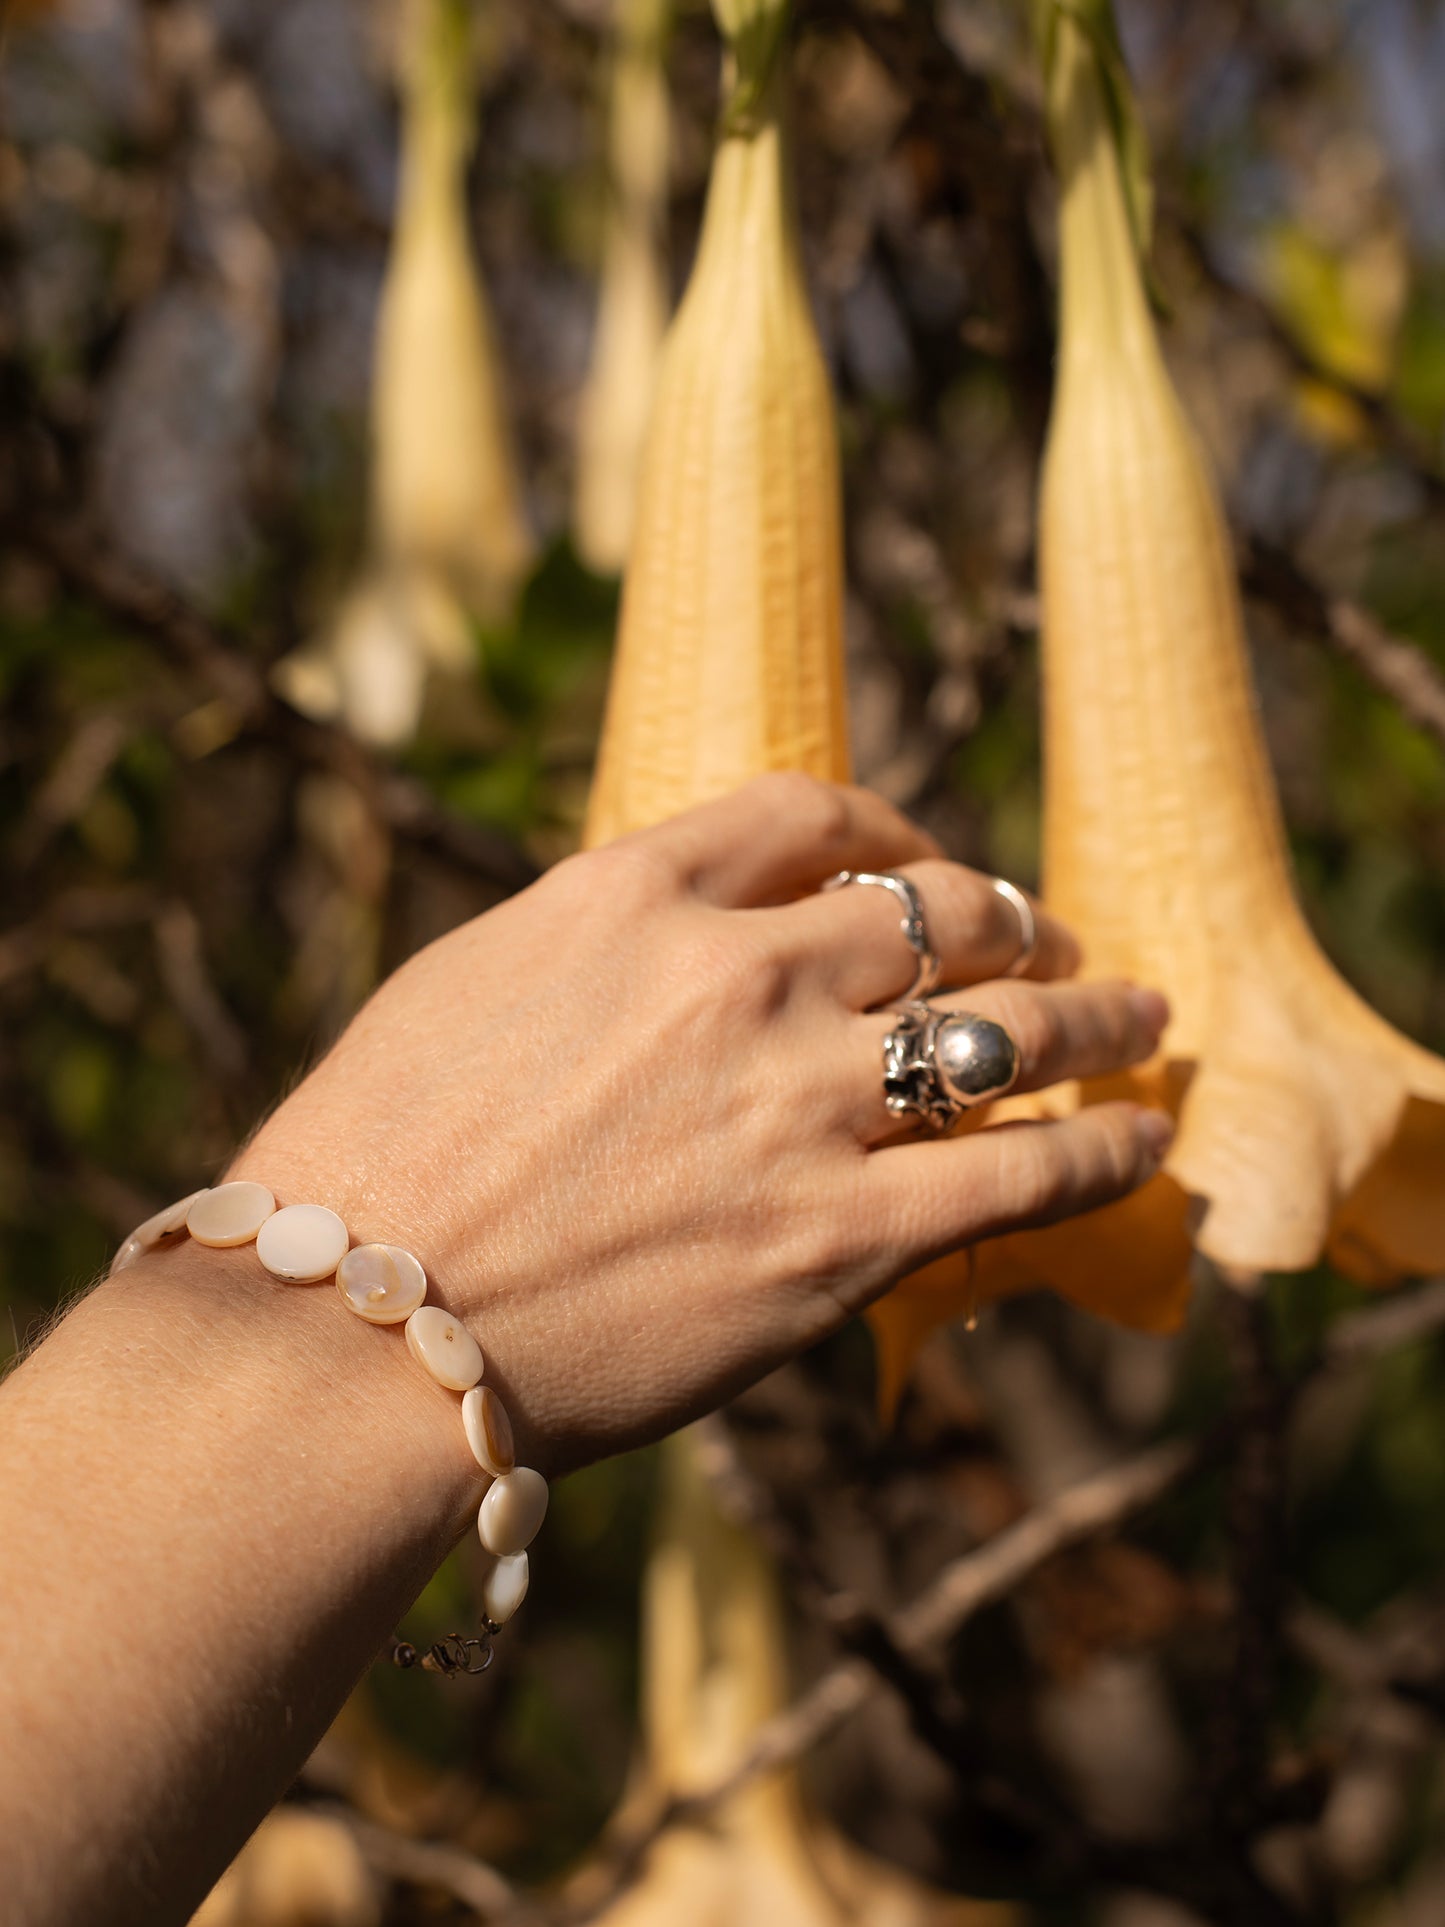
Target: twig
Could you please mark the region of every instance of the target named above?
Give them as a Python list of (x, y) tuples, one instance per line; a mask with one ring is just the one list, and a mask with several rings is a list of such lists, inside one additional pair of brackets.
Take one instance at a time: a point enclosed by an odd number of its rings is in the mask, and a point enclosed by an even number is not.
[(1375, 617), (1355, 602), (1332, 595), (1309, 577), (1297, 561), (1284, 551), (1256, 540), (1242, 546), (1242, 578), (1247, 593), (1274, 606), (1289, 625), (1319, 637), (1356, 665), (1377, 688), (1396, 702), (1409, 721), (1445, 744), (1445, 677), (1419, 647), (1390, 633)]
[(1411, 475), (1432, 503), (1445, 502), (1445, 476), (1430, 458), (1422, 437), (1391, 404), (1385, 395), (1364, 386), (1311, 354), (1293, 329), (1258, 290), (1235, 279), (1218, 263), (1204, 238), (1179, 208), (1169, 207), (1170, 226), (1209, 289), (1250, 317), (1295, 375), (1327, 389), (1348, 402), (1365, 421), (1378, 444)]
[(1439, 1725), (1445, 1722), (1445, 1643), (1442, 1639), (1442, 1616), (1439, 1604), (1418, 1607), (1418, 1624), (1405, 1629), (1395, 1625), (1388, 1635), (1373, 1640), (1311, 1603), (1299, 1602), (1286, 1621), (1288, 1637), (1297, 1650), (1320, 1672), (1351, 1696), (1399, 1703)]
[(104, 931), (150, 922), (157, 912), (158, 901), (153, 890), (136, 884), (111, 887), (76, 887), (64, 890), (22, 924), (0, 936), (0, 986), (43, 965), (57, 936)]
[(1342, 1317), (1329, 1332), (1321, 1362), (1325, 1368), (1342, 1366), (1375, 1356), (1417, 1339), (1433, 1335), (1445, 1326), (1445, 1277), (1428, 1283), (1410, 1293), (1386, 1299), (1379, 1304)]
[(465, 1851), (442, 1843), (413, 1839), (362, 1817), (353, 1808), (341, 1802), (320, 1802), (307, 1808), (347, 1827), (372, 1870), (385, 1877), (440, 1890), (486, 1918), (503, 1915), (517, 1927), (525, 1927), (540, 1916), (498, 1871)]
[[(978, 1612), (1003, 1598), (1054, 1555), (1120, 1525), (1148, 1509), (1189, 1477), (1215, 1463), (1238, 1427), (1233, 1420), (1201, 1441), (1164, 1443), (1076, 1485), (952, 1563), (907, 1607), (884, 1620), (894, 1647), (911, 1659), (926, 1657)], [(603, 1890), (590, 1892), (586, 1911), (564, 1910), (552, 1918), (574, 1927), (598, 1913), (636, 1878), (657, 1840), (673, 1825), (704, 1824), (717, 1809), (756, 1777), (794, 1762), (849, 1718), (882, 1683), (875, 1668), (856, 1656), (832, 1668), (789, 1707), (759, 1728), (745, 1754), (727, 1774), (685, 1796), (674, 1796), (615, 1843)], [(1320, 1354), (1278, 1393), (1282, 1410), (1314, 1378), (1445, 1329), (1445, 1279), (1342, 1320)], [(1180, 1893), (1180, 1877), (1159, 1854), (1131, 1853), (1123, 1843), (1097, 1843), (1116, 1873), (1159, 1891)], [(1232, 1885), (1238, 1919), (1293, 1920), (1291, 1910), (1253, 1880), (1246, 1895)], [(1200, 1905), (1222, 1904), (1207, 1900), (1196, 1884), (1192, 1889)]]
[(172, 1001), (221, 1081), (233, 1092), (247, 1084), (247, 1070), (250, 1058), (244, 1033), (219, 992), (207, 966), (202, 929), (189, 905), (178, 900), (162, 905), (153, 922), (155, 945), (161, 976)]
[(500, 832), (455, 817), (438, 805), (422, 783), (383, 766), (343, 731), (301, 718), (274, 695), (260, 666), (220, 630), (162, 584), (113, 554), (86, 529), (44, 520), (26, 528), (27, 538), (69, 585), (160, 646), (170, 658), (197, 675), (234, 713), (236, 732), (250, 731), (273, 740), (300, 762), (338, 774), (354, 785), (386, 826), (415, 845), (426, 846), (510, 894), (537, 879), (538, 868), (520, 847)]
[(1239, 1387), (1236, 1439), (1226, 1509), (1233, 1592), (1233, 1654), (1225, 1690), (1218, 1697), (1211, 1752), (1211, 1793), (1215, 1824), (1223, 1840), (1236, 1850), (1257, 1832), (1260, 1808), (1269, 1778), (1269, 1722), (1276, 1699), (1281, 1655), (1288, 1397), (1279, 1375), (1259, 1277), (1227, 1278), (1232, 1287), (1220, 1295), (1220, 1315)]
[[(895, 1647), (912, 1660), (925, 1655), (977, 1613), (1007, 1593), (1051, 1556), (1127, 1520), (1151, 1505), (1205, 1459), (1204, 1447), (1170, 1442), (1077, 1485), (953, 1563), (909, 1607), (885, 1621)], [(633, 1881), (660, 1835), (677, 1824), (700, 1824), (743, 1787), (762, 1774), (795, 1761), (856, 1712), (880, 1682), (877, 1672), (857, 1657), (833, 1667), (785, 1711), (763, 1725), (740, 1760), (728, 1773), (690, 1794), (669, 1799), (650, 1818), (616, 1843), (610, 1879), (603, 1894), (590, 1896), (587, 1914), (570, 1916), (574, 1921), (590, 1918)]]

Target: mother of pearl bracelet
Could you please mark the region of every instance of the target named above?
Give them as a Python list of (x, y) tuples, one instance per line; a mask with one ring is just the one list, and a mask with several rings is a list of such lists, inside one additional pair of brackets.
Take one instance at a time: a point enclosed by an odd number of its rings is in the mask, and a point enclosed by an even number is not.
[[(200, 1245), (220, 1248), (255, 1243), (261, 1266), (285, 1284), (314, 1284), (333, 1278), (344, 1305), (365, 1322), (383, 1325), (405, 1322), (405, 1339), (412, 1356), (442, 1387), (461, 1393), (461, 1417), (467, 1443), (489, 1483), (478, 1514), (478, 1531), (487, 1559), (481, 1588), (486, 1638), (478, 1642), (450, 1634), (419, 1662), (443, 1673), (484, 1670), (491, 1657), (490, 1639), (523, 1603), (529, 1584), (528, 1546), (541, 1526), (548, 1504), (548, 1484), (538, 1471), (516, 1465), (511, 1422), (498, 1396), (481, 1382), (485, 1365), (481, 1348), (456, 1316), (425, 1301), (427, 1281), (421, 1261), (402, 1247), (378, 1242), (353, 1247), (342, 1219), (327, 1207), (305, 1202), (278, 1207), (271, 1190), (256, 1181), (236, 1180), (194, 1193), (143, 1222), (122, 1244), (109, 1268), (112, 1277), (150, 1252), (187, 1234)], [(398, 1642), (392, 1656), (403, 1666), (418, 1663), (416, 1649)]]

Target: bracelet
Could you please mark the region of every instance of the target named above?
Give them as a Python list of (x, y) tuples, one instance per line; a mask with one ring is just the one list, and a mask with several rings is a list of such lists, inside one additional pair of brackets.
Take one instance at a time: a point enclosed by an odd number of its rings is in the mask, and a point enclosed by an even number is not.
[(306, 1285), (333, 1279), (344, 1305), (366, 1322), (385, 1326), (404, 1322), (408, 1351), (439, 1385), (462, 1394), (461, 1417), (467, 1444), (489, 1483), (478, 1512), (478, 1533), (488, 1561), (482, 1582), (483, 1637), (446, 1636), (423, 1655), (405, 1641), (392, 1642), (393, 1662), (448, 1674), (483, 1672), (492, 1660), (491, 1640), (522, 1604), (530, 1582), (527, 1548), (544, 1520), (549, 1488), (540, 1472), (516, 1464), (511, 1422), (499, 1397), (485, 1384), (483, 1350), (459, 1319), (439, 1306), (425, 1304), (427, 1278), (421, 1262), (405, 1248), (381, 1242), (353, 1246), (343, 1220), (327, 1207), (303, 1202), (279, 1207), (269, 1188), (252, 1180), (235, 1180), (197, 1191), (144, 1221), (120, 1246), (107, 1274), (113, 1277), (145, 1255), (185, 1235), (203, 1246), (226, 1249), (254, 1242), (261, 1265), (281, 1282)]

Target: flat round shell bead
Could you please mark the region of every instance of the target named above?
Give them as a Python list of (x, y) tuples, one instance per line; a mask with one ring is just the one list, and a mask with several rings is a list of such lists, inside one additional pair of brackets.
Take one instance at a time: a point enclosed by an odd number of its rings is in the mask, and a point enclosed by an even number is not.
[(274, 1196), (267, 1187), (256, 1182), (240, 1180), (224, 1183), (201, 1194), (189, 1207), (185, 1223), (191, 1235), (198, 1243), (213, 1247), (238, 1246), (252, 1241), (276, 1209)]
[(529, 1563), (526, 1551), (494, 1559), (481, 1582), (481, 1602), (486, 1617), (496, 1626), (501, 1627), (513, 1616), (525, 1599), (529, 1584)]
[(462, 1418), (467, 1440), (479, 1465), (495, 1479), (512, 1471), (516, 1463), (512, 1427), (502, 1402), (490, 1387), (478, 1386), (466, 1393), (462, 1403)]
[(424, 1269), (415, 1256), (401, 1247), (380, 1243), (357, 1246), (345, 1253), (336, 1271), (336, 1284), (342, 1300), (352, 1312), (368, 1322), (390, 1325), (405, 1320), (424, 1302), (427, 1286)]
[(524, 1551), (534, 1538), (544, 1519), (548, 1502), (548, 1486), (541, 1474), (530, 1468), (520, 1467), (494, 1481), (481, 1502), (478, 1518), (478, 1530), (483, 1546), (490, 1552), (501, 1557)]
[(189, 1211), (198, 1199), (206, 1195), (206, 1189), (202, 1188), (156, 1213), (134, 1229), (118, 1250), (110, 1268), (110, 1276), (124, 1269), (164, 1240), (185, 1230)]
[(283, 1207), (266, 1220), (257, 1238), (257, 1255), (262, 1265), (275, 1276), (289, 1283), (315, 1283), (333, 1275), (348, 1250), (349, 1235), (341, 1218), (326, 1206), (302, 1203)]
[(438, 1383), (451, 1390), (467, 1391), (477, 1384), (483, 1374), (484, 1362), (481, 1348), (458, 1320), (440, 1307), (423, 1305), (411, 1314), (405, 1328), (407, 1344), (413, 1355)]

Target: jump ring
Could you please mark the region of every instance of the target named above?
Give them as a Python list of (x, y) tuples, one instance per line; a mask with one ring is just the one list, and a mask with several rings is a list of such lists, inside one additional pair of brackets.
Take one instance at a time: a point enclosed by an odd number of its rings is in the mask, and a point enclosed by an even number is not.
[(938, 984), (942, 971), (942, 961), (932, 948), (928, 935), (921, 895), (912, 881), (898, 872), (871, 873), (843, 870), (826, 880), (821, 887), (824, 892), (840, 889), (852, 884), (881, 887), (890, 891), (904, 908), (900, 928), (916, 959), (916, 975), (903, 997), (904, 1002), (924, 996)]
[(1031, 964), (1038, 949), (1038, 925), (1034, 909), (1027, 896), (1012, 883), (1002, 877), (990, 877), (990, 886), (1016, 911), (1020, 926), (1020, 949), (1008, 969), (1002, 974), (1007, 977), (1021, 977)]

